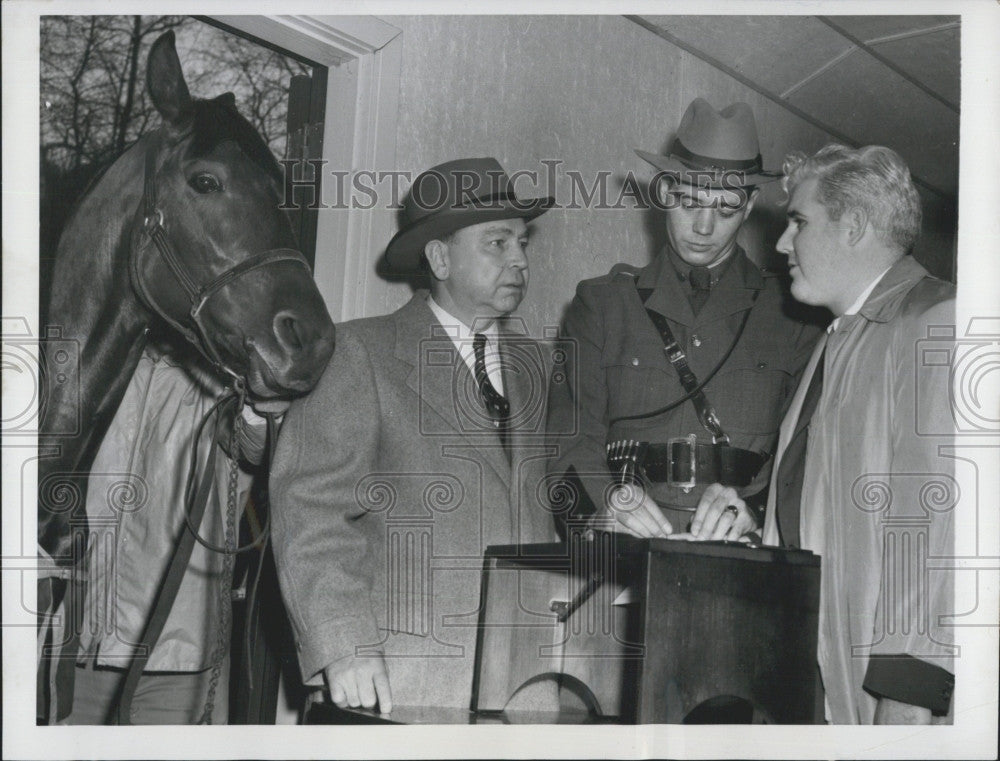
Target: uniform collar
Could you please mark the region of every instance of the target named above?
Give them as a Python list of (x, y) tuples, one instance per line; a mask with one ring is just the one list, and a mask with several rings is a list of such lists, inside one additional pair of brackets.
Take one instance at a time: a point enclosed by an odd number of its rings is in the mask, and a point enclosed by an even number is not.
[[(764, 279), (759, 269), (749, 258), (741, 246), (737, 245), (735, 251), (726, 259), (728, 263), (719, 275), (718, 286), (724, 288), (760, 290), (764, 288)], [(641, 271), (638, 281), (638, 288), (669, 288), (672, 284), (680, 282), (676, 269), (672, 263), (671, 255), (680, 258), (666, 245), (649, 265)], [(713, 277), (713, 291), (715, 282)]]
[(708, 300), (697, 315), (693, 314), (688, 296), (689, 289), (686, 283), (682, 283), (677, 276), (677, 272), (669, 260), (667, 250), (662, 251), (638, 276), (637, 289), (648, 289), (653, 291), (646, 301), (645, 306), (678, 323), (689, 326), (708, 323), (751, 308), (759, 292), (764, 289), (764, 278), (760, 271), (738, 246), (718, 283), (712, 290)]
[[(670, 263), (677, 278), (685, 284), (689, 282), (692, 265), (684, 261), (669, 243), (665, 245), (662, 257)], [(736, 245), (728, 256), (722, 261), (708, 267), (710, 275), (710, 287), (715, 288), (720, 282), (741, 250)]]

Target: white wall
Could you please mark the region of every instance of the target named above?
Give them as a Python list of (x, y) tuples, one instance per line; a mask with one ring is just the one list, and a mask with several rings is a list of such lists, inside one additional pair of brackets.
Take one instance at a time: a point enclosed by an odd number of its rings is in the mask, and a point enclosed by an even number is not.
[[(459, 157), (493, 155), (509, 170), (545, 170), (542, 160), (561, 160), (556, 190), (558, 200), (569, 200), (568, 168), (592, 179), (601, 170), (612, 172), (613, 198), (626, 171), (648, 180), (654, 171), (633, 153), (633, 148), (664, 152), (688, 102), (701, 95), (718, 109), (738, 100), (749, 102), (756, 115), (765, 167), (777, 167), (788, 150), (814, 151), (831, 137), (708, 64), (620, 16), (389, 16), (380, 18), (403, 31), (398, 38), (401, 61), (395, 140), (395, 168), (414, 172)], [(531, 285), (519, 312), (533, 334), (558, 323), (578, 280), (606, 273), (619, 260), (644, 265), (663, 242), (662, 213), (629, 209), (555, 209), (536, 220), (530, 251)], [(389, 239), (372, 241), (373, 251), (348, 251), (369, 274), (358, 283), (361, 293), (353, 316), (382, 314), (394, 310), (411, 295), (408, 285), (387, 282), (374, 274), (375, 263)], [(755, 260), (766, 263), (785, 223), (780, 186), (766, 185), (756, 212), (741, 234), (741, 242)], [(955, 218), (948, 205), (928, 196), (931, 205), (923, 257), (946, 275), (951, 272)], [(398, 227), (398, 213), (380, 207), (378, 228), (393, 232)]]

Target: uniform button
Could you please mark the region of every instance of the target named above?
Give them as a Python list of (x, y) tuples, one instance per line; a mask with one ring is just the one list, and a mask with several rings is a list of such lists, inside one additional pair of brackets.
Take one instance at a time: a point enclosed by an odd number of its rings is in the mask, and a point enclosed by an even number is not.
[(699, 336), (693, 334), (692, 339), (692, 344), (696, 347), (700, 347), (702, 343), (702, 341)]
[(639, 365), (639, 358), (635, 357), (631, 359), (631, 363), (634, 367)]
[(759, 369), (763, 369), (767, 367), (767, 363), (762, 361), (757, 363), (757, 368)]

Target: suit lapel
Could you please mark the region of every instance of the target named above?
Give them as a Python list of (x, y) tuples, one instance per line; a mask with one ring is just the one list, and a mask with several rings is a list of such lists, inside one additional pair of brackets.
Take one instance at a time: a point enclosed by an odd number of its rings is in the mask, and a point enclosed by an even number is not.
[[(824, 504), (823, 500), (818, 500), (808, 491), (809, 456), (807, 448), (803, 464), (804, 472), (802, 495), (800, 500), (799, 533), (801, 548), (821, 554), (824, 552), (824, 526), (829, 513), (823, 509)], [(829, 334), (824, 332), (818, 342), (798, 388), (795, 400), (798, 414), (795, 423), (793, 435), (799, 433), (811, 420), (802, 420), (801, 412), (806, 393), (816, 372), (820, 371), (819, 362), (825, 362), (830, 366), (830, 358), (826, 356), (829, 345)], [(819, 411), (818, 406), (811, 417), (815, 418)], [(824, 383), (829, 385), (829, 378), (824, 377)], [(811, 429), (809, 436), (814, 435)]]
[[(788, 413), (781, 427), (782, 439), (785, 446), (809, 421), (801, 419), (801, 413), (806, 394), (813, 377), (818, 368), (819, 361), (822, 357), (827, 341), (828, 336), (824, 333), (818, 341), (803, 373), (798, 386), (790, 404)], [(778, 465), (775, 464), (775, 472)]]
[(819, 370), (819, 362), (823, 360), (823, 354), (828, 342), (829, 335), (824, 332), (816, 346), (801, 380), (793, 401), (796, 417), (795, 424), (790, 436), (789, 441), (803, 429), (810, 421), (802, 418), (801, 411), (810, 385), (814, 376)]
[(441, 445), (454, 446), (456, 434), (463, 436), (463, 443), (475, 448), (482, 458), (505, 484), (509, 483), (511, 470), (496, 433), (482, 424), (487, 415), (482, 406), (473, 376), (459, 354), (454, 343), (427, 304), (425, 293), (417, 293), (409, 303), (397, 312), (395, 357), (406, 367), (406, 384), (422, 403), (419, 419), (421, 431), (427, 435), (428, 444), (433, 444), (437, 435)]
[(532, 392), (541, 393), (541, 387), (536, 384), (544, 378), (531, 378), (531, 371), (536, 368), (538, 358), (529, 353), (530, 348), (528, 344), (517, 341), (516, 337), (506, 336), (500, 339), (501, 362), (504, 391), (510, 403), (512, 422), (510, 429), (510, 441), (512, 453), (512, 461), (516, 461), (517, 450), (523, 432), (532, 430), (538, 419), (533, 413), (535, 400), (531, 398)]

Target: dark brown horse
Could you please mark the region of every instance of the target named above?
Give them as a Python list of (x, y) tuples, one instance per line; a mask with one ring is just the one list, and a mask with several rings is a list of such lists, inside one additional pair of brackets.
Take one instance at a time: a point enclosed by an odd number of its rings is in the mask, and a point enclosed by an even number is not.
[[(182, 73), (171, 31), (154, 42), (147, 65), (147, 89), (164, 124), (125, 152), (91, 188), (64, 229), (56, 254), (50, 300), (42, 323), (59, 332), (58, 351), (52, 341), (45, 351), (40, 434), (38, 541), (53, 567), (71, 568), (81, 560), (86, 526), (86, 477), (100, 443), (120, 403), (144, 347), (148, 328), (165, 326), (192, 342), (224, 378), (243, 386), (252, 399), (286, 399), (306, 393), (316, 384), (334, 349), (334, 327), (304, 258), (297, 250), (290, 224), (280, 207), (282, 185), (278, 164), (259, 135), (236, 111), (232, 93), (209, 100), (192, 100)], [(65, 591), (65, 582), (41, 572), (39, 610), (54, 609)]]

